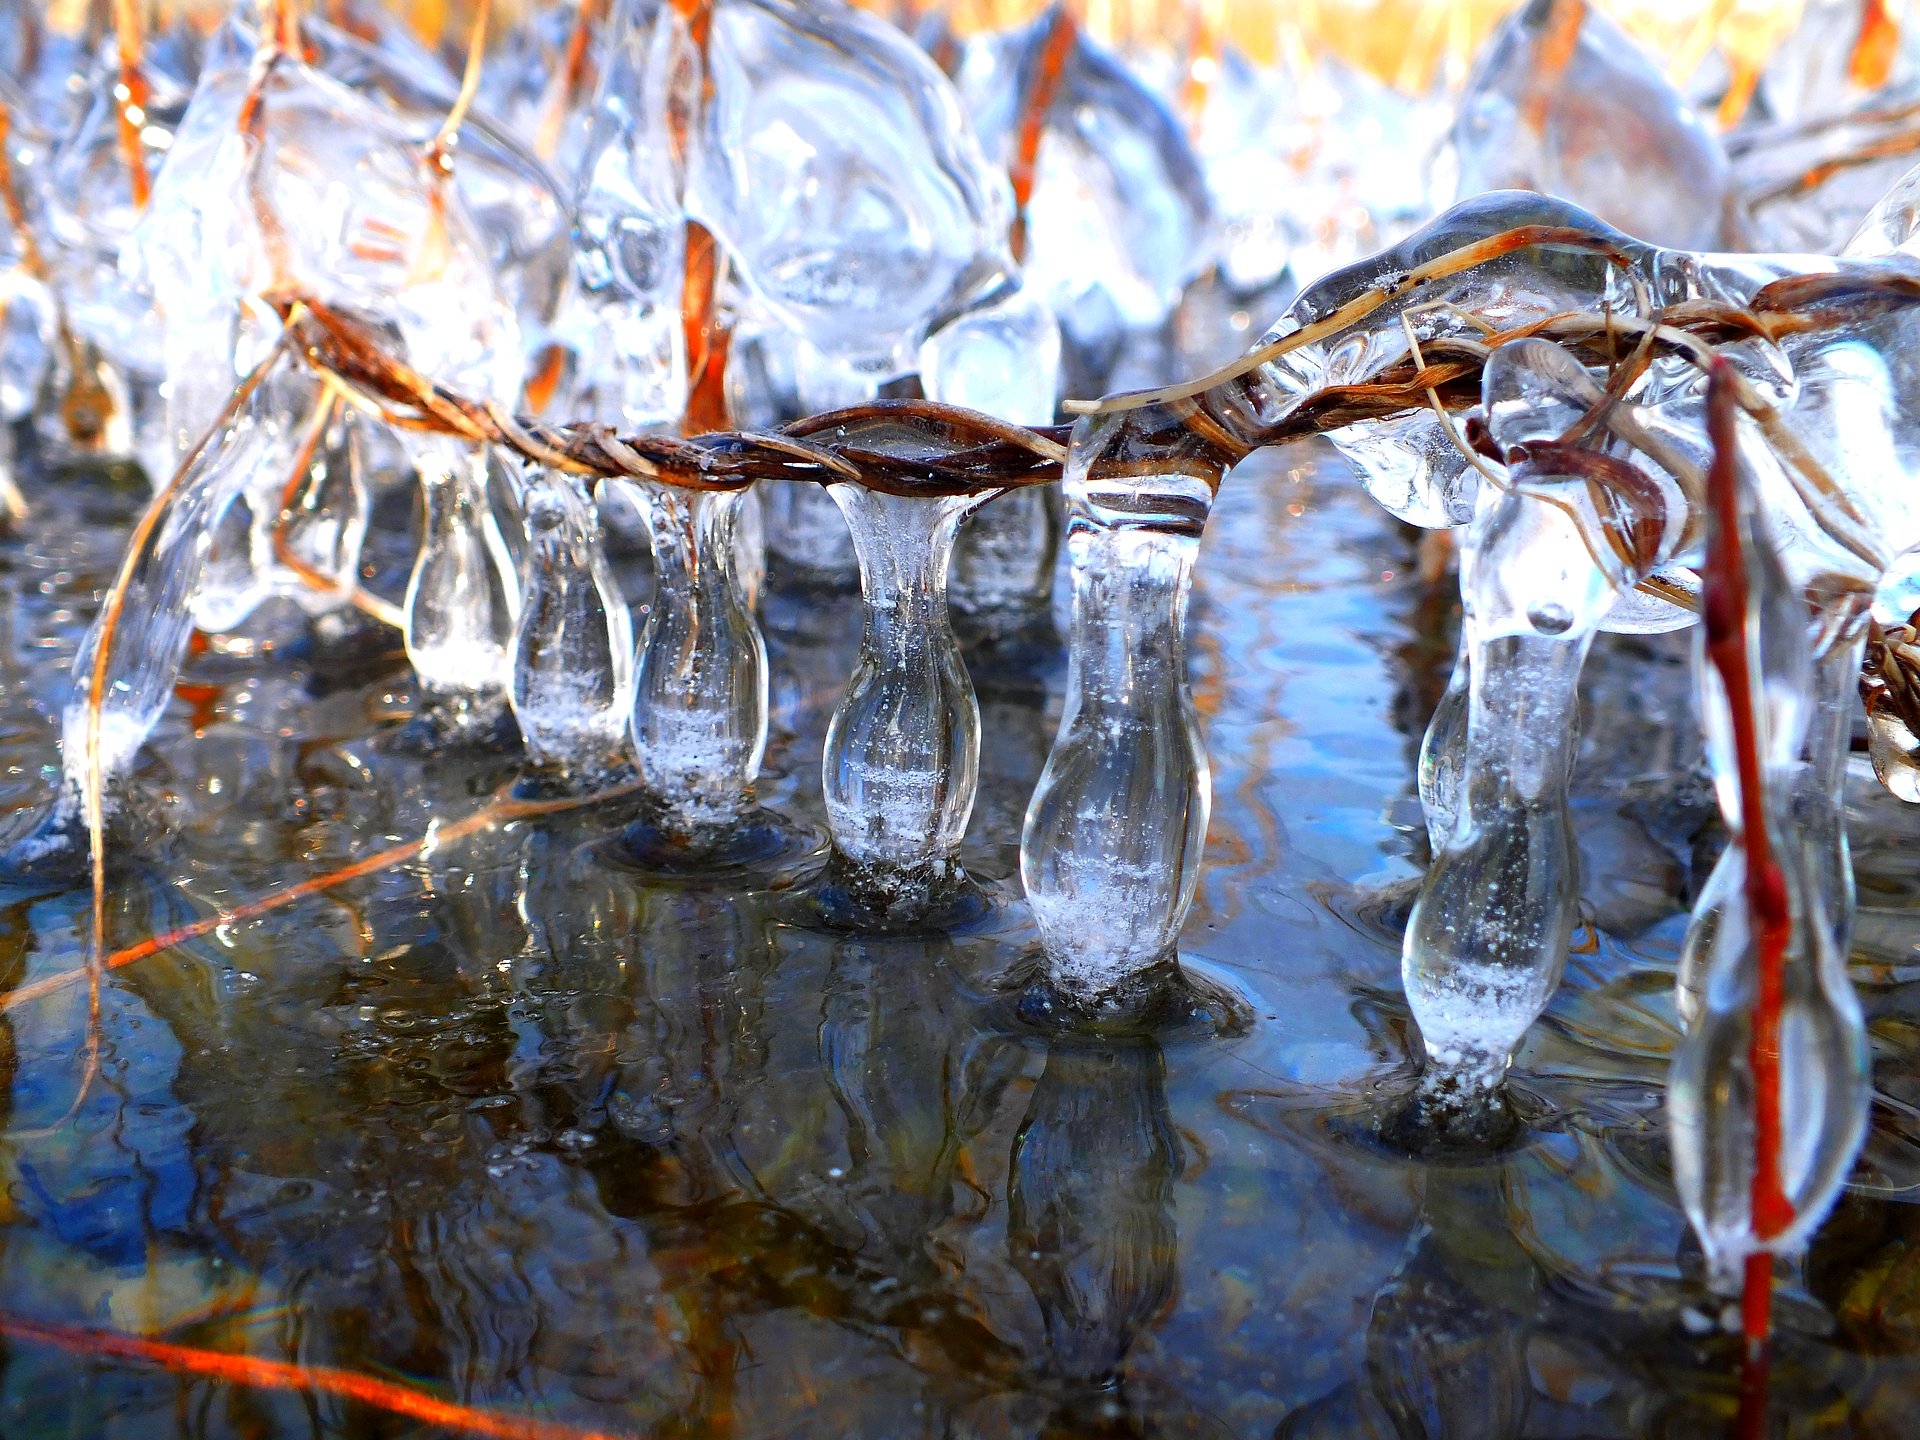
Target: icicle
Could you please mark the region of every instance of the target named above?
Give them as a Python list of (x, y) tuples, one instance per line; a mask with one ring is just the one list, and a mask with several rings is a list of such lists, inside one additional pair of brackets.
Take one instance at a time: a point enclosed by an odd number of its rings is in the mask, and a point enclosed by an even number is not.
[(1534, 0), (1511, 14), (1484, 50), (1465, 93), (1450, 140), (1462, 197), (1503, 189), (1527, 189), (1566, 197), (1629, 233), (1659, 244), (1692, 249), (1711, 248), (1720, 242), (1730, 187), (1728, 159), (1716, 136), (1678, 93), (1649, 56), (1588, 0)]
[(514, 569), (488, 500), (487, 453), (445, 436), (428, 436), (413, 445), (425, 507), (423, 534), (404, 600), (406, 649), (421, 687), (423, 707), (414, 733), (426, 743), (469, 743), (492, 738), (505, 713), (511, 676), (508, 655), (520, 603)]
[(634, 648), (630, 616), (601, 548), (597, 517), (578, 480), (544, 469), (529, 484), (526, 495), (527, 546), (521, 569), (521, 609), (509, 656), (513, 713), (525, 742), (536, 786), (588, 790), (600, 785), (621, 766), (631, 705)]
[(1106, 479), (1094, 475), (1095, 461), (1128, 442), (1129, 416), (1091, 417), (1075, 426), (1064, 484), (1073, 585), (1068, 690), (1059, 731), (1027, 813), (1021, 845), (1022, 880), (1046, 949), (1051, 981), (1064, 993), (1085, 1002), (1110, 1001), (1141, 974), (1170, 958), (1195, 892), (1210, 805), (1210, 774), (1186, 678), (1184, 624), (1194, 560), (1221, 470), (1187, 461), (1188, 469)]
[(344, 407), (334, 415), (307, 470), (292, 493), (292, 504), (284, 506), (273, 546), (278, 585), (312, 616), (325, 613), (349, 602), (360, 582), (359, 565), (370, 514), (370, 495), (367, 482), (369, 418)]
[(1442, 702), (1422, 752), (1422, 790), (1440, 812), (1428, 817), (1436, 852), (1407, 926), (1401, 974), (1429, 1061), (1424, 1087), (1430, 1097), (1487, 1092), (1498, 1084), (1514, 1048), (1557, 988), (1576, 916), (1579, 874), (1567, 803), (1577, 718), (1577, 682), (1589, 643), (1617, 597), (1671, 553), (1683, 533), (1684, 513), (1670, 488), (1627, 461), (1553, 440), (1581, 410), (1590, 380), (1566, 352), (1544, 341), (1521, 341), (1497, 351), (1484, 376), (1484, 401), (1492, 441), (1509, 463), (1510, 487), (1483, 486), (1461, 556), (1462, 654), (1454, 685), (1465, 685), (1465, 726), (1457, 703)]
[[(101, 702), (99, 764), (102, 798), (111, 813), (113, 793), (132, 769), (138, 753), (167, 707), (192, 628), (192, 598), (206, 570), (210, 534), (260, 466), (273, 464), (274, 444), (257, 411), (244, 411), (206, 448), (185, 477), (131, 578), (112, 643)], [(86, 847), (82, 818), (86, 800), (90, 689), (105, 616), (103, 611), (83, 638), (73, 661), (73, 690), (62, 718), (63, 783), (51, 814), (8, 853), (8, 863), (25, 869), (84, 856)]]
[(646, 791), (660, 809), (667, 829), (683, 840), (699, 840), (741, 818), (765, 748), (768, 710), (767, 658), (761, 633), (744, 596), (734, 557), (733, 534), (742, 498), (739, 493), (687, 492), (648, 481), (629, 490), (648, 521), (655, 557), (655, 594), (639, 644), (633, 679), (632, 735)]
[[(1023, 425), (1051, 425), (1055, 412), (1060, 361), (1060, 331), (1050, 311), (1027, 292), (1014, 289), (951, 320), (924, 343), (919, 363), (927, 398), (966, 407)], [(961, 531), (953, 562), (951, 597), (954, 609), (977, 632), (995, 639), (1050, 623), (1052, 585), (1059, 529), (1050, 496), (1038, 488), (1013, 492), (979, 511)]]
[(1791, 796), (1771, 782), (1794, 766), (1816, 716), (1805, 604), (1786, 577), (1735, 450), (1731, 395), (1720, 393), (1711, 423), (1717, 455), (1711, 480), (1707, 615), (1696, 664), (1709, 755), (1724, 818), (1733, 833), (1733, 872), (1715, 931), (1700, 1012), (1674, 1056), (1668, 1098), (1676, 1187), (1707, 1256), (1712, 1282), (1726, 1294), (1737, 1290), (1749, 1257), (1800, 1250), (1840, 1193), (1865, 1133), (1870, 1092), (1866, 1033), (1819, 883), (1833, 859), (1822, 835), (1803, 829)]
[(1471, 656), (1464, 630), (1447, 688), (1432, 714), (1422, 742), (1418, 767), (1418, 789), (1430, 844), (1437, 853), (1454, 831), (1459, 815), (1461, 770), (1470, 711)]
[(978, 773), (979, 717), (974, 692), (951, 629), (946, 593), (949, 562), (958, 526), (987, 496), (914, 496), (887, 494), (842, 482), (827, 488), (846, 518), (858, 557), (865, 618), (860, 656), (827, 735), (824, 760), (825, 799), (833, 839), (835, 875), (859, 914), (885, 924), (919, 921), (954, 895), (962, 879), (957, 857), (974, 799)]

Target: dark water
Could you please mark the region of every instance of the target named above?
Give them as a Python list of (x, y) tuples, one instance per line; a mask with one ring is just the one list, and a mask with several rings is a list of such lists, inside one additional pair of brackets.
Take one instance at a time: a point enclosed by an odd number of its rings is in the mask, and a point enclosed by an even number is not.
[[(617, 862), (611, 809), (504, 827), (114, 972), (107, 992), (105, 1068), (76, 1120), (46, 1137), (0, 1140), (0, 1313), (371, 1375), (471, 1406), (622, 1436), (1695, 1437), (1728, 1430), (1737, 1350), (1717, 1325), (1670, 1181), (1660, 1098), (1674, 1021), (1669, 989), (1688, 896), (1712, 859), (1680, 640), (1606, 642), (1595, 652), (1579, 786), (1587, 916), (1565, 987), (1518, 1057), (1519, 1136), (1497, 1155), (1416, 1161), (1377, 1140), (1409, 1075), (1410, 1023), (1397, 989), (1398, 930), (1426, 850), (1412, 791), (1416, 736), (1452, 662), (1452, 595), (1418, 578), (1414, 542), (1333, 471), (1264, 461), (1230, 480), (1208, 536), (1193, 613), (1194, 679), (1216, 775), (1206, 874), (1183, 948), (1191, 967), (1244, 996), (1256, 1023), (1240, 1038), (1053, 1044), (1008, 1027), (996, 983), (1034, 943), (1013, 879), (1019, 818), (1050, 741), (1061, 685), (980, 676), (986, 746), (968, 864), (1005, 902), (984, 925), (942, 940), (858, 940), (803, 928), (781, 883), (658, 881)], [(479, 761), (422, 768), (377, 739), (409, 702), (404, 666), (319, 674), (284, 648), (197, 658), (140, 778), (149, 811), (118, 863), (110, 924), (117, 944), (258, 896), (470, 812), (511, 772)], [(1862, 915), (1855, 973), (1872, 1019), (1882, 1099), (1855, 1188), (1782, 1288), (1773, 1398), (1780, 1434), (1920, 1435), (1920, 1135), (1917, 818), (1857, 784)], [(442, 1430), (342, 1397), (242, 1386), (15, 1335), (0, 1341), (0, 1436), (409, 1436)], [(0, 548), (0, 804), (27, 810), (49, 792), (64, 665), (139, 497), (75, 478), (49, 488), (27, 535)], [(854, 651), (857, 600), (771, 605), (775, 728), (765, 800), (792, 823), (819, 825), (819, 744)], [(85, 996), (74, 987), (0, 1017), (0, 1107), (16, 1129), (62, 1114), (80, 1074)], [(82, 893), (0, 894), (0, 983), (11, 986), (76, 967), (87, 915)]]

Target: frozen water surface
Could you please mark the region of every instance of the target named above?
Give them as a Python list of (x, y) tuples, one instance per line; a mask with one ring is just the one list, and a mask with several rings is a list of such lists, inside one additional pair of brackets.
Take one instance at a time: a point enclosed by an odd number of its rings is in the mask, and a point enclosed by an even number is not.
[[(1242, 1037), (1069, 1043), (1016, 1027), (994, 983), (1030, 955), (1037, 935), (1014, 882), (1020, 817), (1056, 728), (1062, 684), (977, 670), (981, 787), (960, 861), (998, 900), (985, 920), (934, 940), (846, 936), (794, 922), (793, 868), (706, 883), (622, 864), (617, 808), (513, 825), (113, 972), (103, 1073), (74, 1122), (47, 1137), (0, 1140), (0, 1310), (405, 1380), (453, 1400), (612, 1435), (1450, 1437), (1720, 1435), (1731, 1413), (1735, 1342), (1720, 1334), (1671, 1178), (1662, 1107), (1686, 904), (1717, 856), (1712, 792), (1697, 767), (1685, 636), (1602, 636), (1587, 667), (1570, 819), (1585, 878), (1568, 974), (1511, 1069), (1517, 1133), (1492, 1156), (1412, 1160), (1385, 1140), (1419, 1048), (1400, 990), (1401, 929), (1430, 849), (1417, 802), (1418, 737), (1445, 690), (1458, 642), (1455, 592), (1419, 579), (1414, 542), (1324, 451), (1255, 460), (1226, 482), (1201, 549), (1189, 622), (1193, 691), (1215, 779), (1206, 861), (1181, 947), (1188, 967), (1241, 993), (1253, 1022)], [(397, 642), (387, 663), (313, 670), (294, 607), (273, 600), (257, 614), (255, 654), (196, 653), (137, 766), (109, 919), (117, 943), (210, 913), (463, 815), (515, 772), (512, 757), (414, 760), (379, 739), (415, 700)], [(1877, 794), (1857, 757), (1849, 781), (1861, 902), (1853, 966), (1873, 1035), (1881, 1100), (1852, 1186), (1784, 1287), (1772, 1383), (1790, 1435), (1908, 1434), (1920, 1380), (1916, 965), (1914, 818)], [(27, 816), (55, 784), (65, 666), (142, 496), (81, 475), (48, 486), (25, 536), (0, 548), (0, 803)], [(0, 1431), (11, 1440), (58, 1436), (403, 1436), (429, 1430), (343, 1400), (259, 1391), (9, 1340), (0, 1369)], [(771, 592), (764, 611), (771, 723), (754, 800), (798, 833), (826, 834), (819, 779), (824, 734), (859, 647), (858, 601)], [(75, 988), (0, 1017), (0, 1111), (14, 1128), (55, 1121), (79, 1078), (84, 996)], [(0, 893), (0, 981), (16, 987), (77, 965), (83, 894)], [(377, 542), (370, 587), (397, 596), (408, 560)]]

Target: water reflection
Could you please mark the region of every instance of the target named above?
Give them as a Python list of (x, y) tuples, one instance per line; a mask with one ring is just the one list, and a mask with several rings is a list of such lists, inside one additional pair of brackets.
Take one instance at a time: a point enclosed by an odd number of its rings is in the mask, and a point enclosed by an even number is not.
[(1165, 1315), (1177, 1290), (1177, 1241), (1172, 1191), (1183, 1157), (1167, 1103), (1165, 1063), (1158, 1044), (1145, 1041), (1112, 1045), (1054, 1044), (1014, 1144), (1007, 1238), (1010, 1260), (1030, 1285), (1043, 1317), (1047, 1347), (1042, 1367), (1065, 1393), (1061, 1408), (1049, 1425), (1070, 1434), (1077, 1416), (1101, 1420), (1106, 1430), (1127, 1410), (1121, 1368), (1136, 1339)]

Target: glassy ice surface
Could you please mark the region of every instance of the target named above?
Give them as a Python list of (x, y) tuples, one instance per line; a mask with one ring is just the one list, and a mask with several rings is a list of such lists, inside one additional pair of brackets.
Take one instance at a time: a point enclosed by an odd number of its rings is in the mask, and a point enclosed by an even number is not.
[[(450, 1398), (615, 1434), (898, 1436), (904, 1416), (974, 1435), (1089, 1434), (1119, 1409), (1139, 1432), (1333, 1437), (1503, 1434), (1720, 1434), (1737, 1346), (1719, 1336), (1669, 1170), (1661, 1088), (1678, 1029), (1670, 998), (1689, 896), (1705, 882), (1718, 822), (1700, 780), (1685, 636), (1600, 636), (1589, 649), (1569, 804), (1588, 928), (1510, 1074), (1535, 1110), (1510, 1149), (1460, 1167), (1398, 1158), (1368, 1138), (1380, 1099), (1408, 1085), (1417, 1046), (1399, 982), (1402, 920), (1429, 850), (1416, 801), (1416, 746), (1456, 655), (1452, 590), (1419, 580), (1412, 543), (1321, 447), (1249, 461), (1222, 488), (1195, 564), (1187, 652), (1215, 779), (1207, 855), (1180, 940), (1183, 964), (1243, 991), (1255, 1022), (1243, 1039), (1078, 1050), (996, 1027), (993, 983), (1040, 938), (1016, 909), (999, 926), (930, 940), (842, 938), (794, 927), (768, 882), (657, 881), (606, 859), (621, 814), (516, 823), (112, 972), (104, 1000), (111, 1068), (70, 1130), (6, 1143), (12, 1208), (0, 1239), (4, 1310), (279, 1359), (296, 1331), (301, 1361), (408, 1378)], [(414, 762), (371, 745), (407, 684), (402, 658), (370, 673), (208, 653), (191, 658), (126, 781), (150, 824), (120, 849), (108, 920), (120, 945), (414, 837), (514, 775), (497, 757)], [(1916, 1397), (1903, 1357), (1919, 1317), (1900, 1277), (1920, 1175), (1916, 823), (1853, 759), (1845, 777), (1863, 904), (1853, 968), (1874, 1026), (1876, 1104), (1862, 1164), (1789, 1293), (1772, 1383), (1783, 1412), (1840, 1416), (1841, 1434), (1901, 1435)], [(0, 549), (0, 805), (25, 815), (46, 799), (70, 657), (142, 498), (83, 475), (49, 487), (22, 537)], [(343, 1438), (400, 1421), (10, 1341), (0, 1428), (14, 1435), (228, 1436), (236, 1427)], [(859, 643), (860, 609), (842, 601), (769, 634), (772, 710), (757, 801), (824, 832), (819, 759)], [(980, 793), (958, 858), (971, 874), (1014, 891), (1019, 819), (1059, 721), (1054, 693), (983, 695)], [(5, 1106), (16, 1128), (56, 1119), (77, 1078), (82, 996), (76, 990), (8, 1012)], [(6, 892), (0, 962), (11, 986), (73, 968), (85, 894)], [(411, 553), (375, 528), (369, 588), (398, 597)]]

